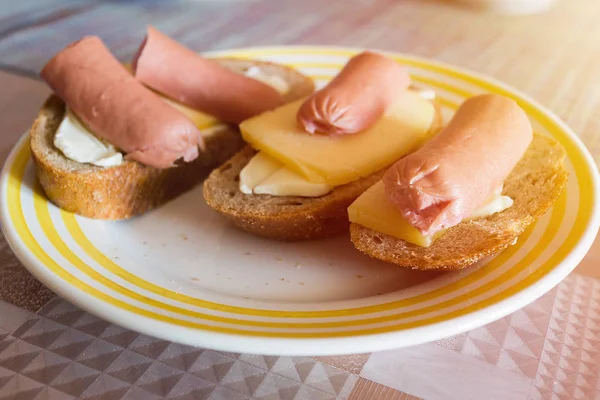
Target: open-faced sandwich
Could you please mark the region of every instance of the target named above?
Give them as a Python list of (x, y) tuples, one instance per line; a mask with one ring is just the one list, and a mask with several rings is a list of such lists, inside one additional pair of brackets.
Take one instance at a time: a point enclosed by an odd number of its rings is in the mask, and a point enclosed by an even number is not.
[(312, 95), (243, 121), (240, 126), (243, 138), (249, 145), (211, 174), (204, 184), (204, 196), (208, 204), (241, 228), (256, 235), (279, 240), (305, 240), (331, 236), (349, 230), (347, 207), (366, 190), (381, 179), (386, 170), (398, 159), (416, 149), (428, 140), (442, 125), (441, 109), (426, 91), (422, 93), (412, 89), (408, 72), (393, 60), (373, 52), (364, 52), (352, 58), (341, 72), (326, 86)]
[(533, 133), (531, 125), (525, 113), (513, 100), (499, 95), (483, 94), (469, 99), (463, 103), (447, 126), (436, 136), (417, 151), (401, 159), (386, 171), (382, 179), (360, 196), (349, 208), (351, 238), (356, 248), (372, 257), (401, 266), (419, 269), (436, 269), (455, 270), (473, 264), (484, 257), (495, 254), (516, 242), (518, 238), (531, 223), (546, 213), (563, 192), (567, 179), (567, 173), (564, 165), (565, 151), (556, 140)]
[(342, 71), (324, 88), (307, 97), (243, 121), (240, 126), (243, 138), (250, 144), (212, 174), (204, 184), (204, 196), (210, 206), (230, 219), (237, 226), (256, 235), (282, 240), (303, 240), (330, 236), (350, 229), (351, 238), (356, 248), (372, 257), (401, 266), (419, 269), (459, 269), (499, 252), (515, 242), (520, 234), (555, 203), (565, 187), (567, 175), (564, 165), (565, 151), (554, 139), (534, 134), (526, 114), (513, 100), (500, 95), (482, 94), (465, 101), (446, 127), (442, 129), (441, 113), (431, 96), (412, 90), (408, 73), (395, 62), (379, 54), (365, 52), (351, 59)]
[(42, 69), (41, 76), (55, 92), (43, 106), (30, 131), (31, 148), (39, 182), (50, 200), (61, 208), (88, 217), (102, 219), (125, 219), (155, 208), (198, 184), (216, 167), (245, 146), (236, 124), (248, 118), (310, 94), (315, 89), (312, 80), (291, 68), (267, 62), (232, 59), (205, 59), (150, 27), (148, 34), (128, 68), (116, 60), (98, 37), (89, 36), (73, 43), (59, 53)]

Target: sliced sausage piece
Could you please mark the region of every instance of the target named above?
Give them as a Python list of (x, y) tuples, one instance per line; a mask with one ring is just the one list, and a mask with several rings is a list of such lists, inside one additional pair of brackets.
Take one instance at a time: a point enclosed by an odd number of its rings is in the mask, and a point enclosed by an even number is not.
[(431, 234), (459, 223), (493, 195), (523, 155), (533, 138), (532, 127), (524, 111), (510, 98), (493, 94), (484, 94), (469, 99), (463, 103), (447, 126), (434, 138), (420, 149), (397, 162), (388, 170), (383, 179), (387, 196), (400, 211), (408, 222), (424, 234)]
[(366, 51), (352, 58), (341, 71), (327, 86), (308, 97), (298, 111), (297, 120), (300, 127), (309, 133), (336, 134), (351, 134), (364, 130), (376, 122), (395, 99), (400, 92), (406, 90), (410, 84), (410, 77), (407, 71), (396, 62), (382, 55)]
[(164, 168), (173, 166), (175, 161), (181, 158), (189, 162), (198, 156), (198, 147), (203, 145), (202, 137), (193, 123), (183, 114), (167, 104), (154, 93), (141, 84), (116, 60), (98, 37), (88, 36), (66, 47), (47, 63), (41, 72), (41, 76), (53, 90), (81, 119), (89, 129), (126, 153), (126, 159), (134, 160), (153, 167)]
[(248, 118), (283, 104), (283, 96), (267, 84), (231, 71), (210, 60), (204, 58), (173, 40), (152, 27), (148, 27), (147, 35), (133, 59), (132, 64), (135, 76), (139, 81), (151, 88), (181, 103), (214, 116), (224, 122), (237, 124)]

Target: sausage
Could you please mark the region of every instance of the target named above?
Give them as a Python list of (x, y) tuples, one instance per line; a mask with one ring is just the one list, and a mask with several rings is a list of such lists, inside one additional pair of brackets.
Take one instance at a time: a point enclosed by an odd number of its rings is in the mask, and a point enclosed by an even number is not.
[(283, 96), (269, 85), (226, 69), (214, 61), (206, 59), (188, 49), (152, 27), (148, 27), (146, 38), (141, 45), (132, 61), (135, 77), (145, 85), (185, 105), (212, 115), (224, 122), (237, 124), (248, 118), (283, 104)]
[(200, 133), (193, 123), (183, 114), (167, 104), (154, 93), (141, 84), (116, 60), (98, 37), (88, 36), (69, 45), (50, 60), (43, 69), (40, 75), (56, 93), (95, 134), (103, 138), (127, 154), (125, 158), (158, 168), (172, 167), (175, 161), (181, 158), (190, 162), (198, 156), (198, 146), (204, 146)]
[(418, 150), (395, 163), (385, 174), (383, 180), (387, 197), (397, 208), (408, 222), (424, 234), (431, 234), (458, 224), (493, 195), (523, 155), (533, 138), (532, 127), (524, 111), (512, 99), (494, 94), (483, 94), (471, 98), (463, 103), (447, 126), (435, 137)]
[(400, 92), (406, 90), (410, 84), (410, 77), (406, 70), (396, 62), (384, 56), (372, 52), (366, 51), (352, 58), (341, 71), (327, 86), (309, 96), (301, 106), (297, 115), (297, 121), (300, 127), (309, 133), (336, 134), (351, 134), (364, 130), (376, 122), (395, 99)]

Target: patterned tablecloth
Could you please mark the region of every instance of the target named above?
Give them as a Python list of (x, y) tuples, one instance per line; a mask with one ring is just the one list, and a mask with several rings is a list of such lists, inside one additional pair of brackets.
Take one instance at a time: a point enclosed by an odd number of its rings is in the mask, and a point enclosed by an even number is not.
[[(600, 399), (600, 245), (596, 244), (576, 271), (556, 288), (531, 305), (485, 327), (438, 342), (400, 350), (340, 357), (264, 357), (259, 355), (223, 353), (166, 342), (128, 331), (99, 319), (54, 296), (17, 262), (4, 240), (0, 238), (0, 399), (233, 399), (530, 399)], [(12, 73), (0, 72), (0, 164), (18, 137), (26, 129), (49, 90), (33, 78), (47, 59), (64, 45), (88, 33), (99, 34), (121, 59), (129, 58), (150, 23), (198, 51), (253, 45), (282, 44), (332, 44), (372, 47), (413, 53), (467, 67), (494, 76), (524, 91), (561, 116), (581, 137), (600, 162), (600, 52), (600, 3), (595, 0), (563, 0), (548, 14), (523, 17), (507, 17), (475, 13), (441, 0), (321, 0), (157, 1), (34, 0), (14, 2), (0, 1), (0, 67)]]

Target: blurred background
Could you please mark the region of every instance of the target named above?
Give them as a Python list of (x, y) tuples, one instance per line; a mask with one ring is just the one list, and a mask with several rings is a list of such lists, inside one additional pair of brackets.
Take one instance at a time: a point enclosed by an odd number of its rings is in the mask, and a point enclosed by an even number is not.
[(0, 0), (0, 68), (35, 77), (47, 60), (64, 46), (86, 34), (98, 34), (121, 60), (128, 61), (144, 36), (145, 27), (150, 24), (196, 51), (204, 51), (237, 47), (288, 44), (321, 44), (366, 47), (410, 53), (459, 65), (493, 76), (531, 95), (567, 121), (582, 137), (598, 161), (600, 154), (600, 135), (592, 135), (600, 129), (600, 119), (589, 117), (600, 105), (600, 1), (594, 0), (236, 0)]
[(271, 0), (0, 0), (0, 68), (35, 77), (47, 60), (65, 45), (87, 34), (99, 35), (121, 61), (128, 61), (144, 36), (145, 27), (150, 24), (196, 51), (204, 51), (249, 46), (292, 44), (320, 44), (365, 47), (410, 53), (462, 66), (493, 76), (531, 95), (565, 119), (584, 140), (598, 161), (600, 144), (593, 134), (600, 129), (600, 119), (588, 117), (600, 106), (600, 22), (600, 1), (592, 0)]

